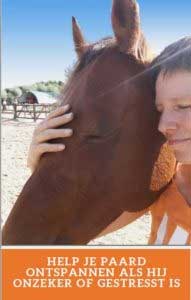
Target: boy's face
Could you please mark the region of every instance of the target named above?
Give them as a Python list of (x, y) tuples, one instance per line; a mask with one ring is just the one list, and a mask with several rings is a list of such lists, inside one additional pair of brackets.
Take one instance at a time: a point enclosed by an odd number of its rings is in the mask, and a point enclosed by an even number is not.
[(161, 112), (161, 115), (158, 128), (160, 132), (162, 132), (168, 141), (173, 150), (177, 160), (182, 163), (187, 163), (191, 164), (191, 72), (185, 71), (178, 71), (172, 74), (168, 74), (164, 76), (162, 72), (159, 75), (156, 84), (156, 106), (158, 111)]

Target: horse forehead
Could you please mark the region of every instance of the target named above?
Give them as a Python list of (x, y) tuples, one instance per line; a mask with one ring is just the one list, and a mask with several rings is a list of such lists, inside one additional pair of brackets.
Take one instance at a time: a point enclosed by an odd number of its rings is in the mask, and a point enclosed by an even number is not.
[[(104, 76), (111, 80), (119, 78), (122, 80), (127, 80), (125, 79), (131, 78), (135, 76), (135, 82), (138, 82), (139, 76), (136, 75), (138, 75), (146, 70), (147, 66), (145, 63), (140, 60), (139, 60), (133, 55), (122, 53), (121, 53), (117, 47), (113, 47), (104, 52), (103, 53), (103, 54), (100, 58), (97, 65), (98, 65), (99, 69), (101, 72), (101, 77), (103, 78)], [(96, 72), (94, 75), (96, 76)]]

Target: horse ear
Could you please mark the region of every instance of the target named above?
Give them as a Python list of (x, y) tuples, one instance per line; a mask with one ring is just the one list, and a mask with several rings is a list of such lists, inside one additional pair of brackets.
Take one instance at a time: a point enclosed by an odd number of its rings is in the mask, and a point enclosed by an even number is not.
[(76, 52), (79, 58), (83, 55), (87, 48), (87, 45), (83, 36), (80, 28), (75, 17), (72, 17), (72, 24), (73, 38)]
[(112, 15), (112, 24), (114, 33), (117, 40), (117, 42), (121, 51), (127, 53), (131, 53), (137, 55), (138, 46), (139, 40), (141, 33), (140, 22), (139, 7), (136, 1), (137, 0), (113, 0)]

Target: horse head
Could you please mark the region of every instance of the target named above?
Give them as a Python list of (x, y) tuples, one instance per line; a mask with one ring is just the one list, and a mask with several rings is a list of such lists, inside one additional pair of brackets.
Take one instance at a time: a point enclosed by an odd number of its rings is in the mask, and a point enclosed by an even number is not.
[[(150, 60), (150, 50), (141, 30), (138, 4), (133, 0), (113, 0), (112, 19), (114, 38), (107, 38), (95, 43), (87, 43), (74, 17), (72, 21), (74, 43), (78, 58), (78, 62), (72, 75), (67, 85), (63, 90), (60, 101), (61, 105), (69, 103), (75, 116), (71, 124), (74, 131), (73, 137), (64, 141), (67, 149), (63, 152), (45, 154), (41, 160), (39, 166), (25, 185), (8, 218), (3, 230), (3, 244), (84, 244), (95, 237), (124, 211), (138, 211), (147, 207), (154, 202), (171, 179), (173, 174), (175, 161), (168, 148), (164, 145), (164, 139), (157, 130), (159, 117), (154, 104), (154, 93), (150, 73), (148, 72)], [(64, 142), (61, 138), (57, 142)]]

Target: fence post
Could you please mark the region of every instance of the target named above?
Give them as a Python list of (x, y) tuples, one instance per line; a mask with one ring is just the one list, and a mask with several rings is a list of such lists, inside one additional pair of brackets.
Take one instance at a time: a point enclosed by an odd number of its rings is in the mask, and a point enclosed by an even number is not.
[(33, 112), (34, 120), (36, 123), (36, 106), (37, 105), (33, 104)]
[(14, 114), (14, 120), (18, 119), (17, 118), (17, 104), (15, 103), (13, 104)]
[(2, 111), (6, 111), (6, 101), (4, 99), (2, 102)]

